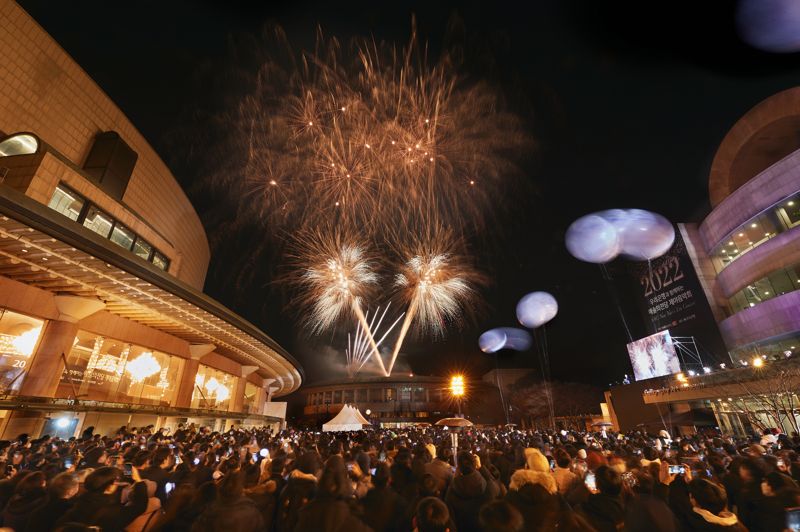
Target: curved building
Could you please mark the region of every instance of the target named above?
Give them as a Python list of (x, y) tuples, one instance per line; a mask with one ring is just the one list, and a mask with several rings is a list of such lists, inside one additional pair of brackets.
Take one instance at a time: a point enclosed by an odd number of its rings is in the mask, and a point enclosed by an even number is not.
[(270, 401), (299, 389), (303, 372), (294, 359), (263, 332), (201, 292), (210, 258), (208, 241), (201, 220), (166, 165), (120, 110), (96, 84), (21, 7), (11, 1), (0, 3), (0, 44), (7, 51), (0, 65), (0, 276), (0, 425), (4, 438), (23, 432), (72, 434), (91, 424), (101, 431), (122, 425), (173, 424), (182, 421), (259, 423), (282, 421), (286, 405)]
[(696, 266), (704, 275), (710, 303), (715, 306), (721, 332), (734, 361), (745, 361), (757, 354), (771, 358), (787, 356), (800, 345), (800, 88), (793, 88), (767, 98), (742, 117), (724, 138), (713, 160), (709, 181), (710, 197), (713, 209), (694, 233), (697, 255)]

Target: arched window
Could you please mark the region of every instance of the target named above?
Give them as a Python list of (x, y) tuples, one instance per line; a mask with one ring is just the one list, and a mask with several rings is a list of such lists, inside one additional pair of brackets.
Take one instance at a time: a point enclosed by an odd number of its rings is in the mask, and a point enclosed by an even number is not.
[(39, 147), (39, 143), (36, 137), (30, 134), (23, 134), (14, 134), (0, 141), (0, 157), (31, 154), (36, 153)]

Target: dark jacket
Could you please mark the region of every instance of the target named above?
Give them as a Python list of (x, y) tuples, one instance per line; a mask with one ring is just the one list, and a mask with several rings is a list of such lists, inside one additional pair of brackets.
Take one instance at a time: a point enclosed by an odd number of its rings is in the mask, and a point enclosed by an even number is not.
[(49, 494), (46, 503), (37, 511), (32, 515), (25, 530), (28, 532), (46, 532), (54, 529), (57, 521), (73, 507), (74, 499), (62, 499)]
[(364, 522), (376, 531), (406, 531), (411, 529), (411, 523), (407, 516), (407, 507), (404, 499), (387, 486), (381, 488), (377, 487), (370, 489), (362, 501), (364, 509)]
[(441, 492), (445, 493), (454, 475), (451, 467), (446, 461), (435, 459), (425, 465), (425, 473), (430, 474), (437, 480), (438, 487)]
[(16, 494), (11, 497), (3, 512), (3, 526), (10, 528), (16, 531), (22, 531), (27, 529), (27, 525), (31, 517), (43, 507), (47, 502), (47, 493), (44, 488), (40, 488), (25, 494)]
[(580, 510), (589, 523), (599, 532), (614, 532), (621, 528), (625, 518), (625, 511), (620, 497), (609, 496), (601, 493), (591, 495), (587, 501), (581, 505)]
[(525, 484), (517, 490), (510, 489), (505, 496), (505, 500), (516, 508), (524, 518), (524, 531), (554, 530), (558, 524), (560, 506), (558, 496), (550, 493), (540, 485), (532, 484)]
[(676, 517), (667, 504), (660, 498), (650, 495), (641, 494), (629, 500), (626, 506), (625, 529), (626, 532), (675, 532), (681, 529)]
[(281, 494), (279, 499), (277, 511), (277, 530), (281, 532), (293, 532), (297, 521), (300, 509), (306, 505), (315, 495), (317, 486), (317, 478), (313, 475), (304, 473), (298, 470), (294, 470), (290, 475), (286, 485)]
[(480, 531), (479, 512), (482, 505), (491, 500), (490, 494), (487, 489), (487, 483), (485, 479), (477, 470), (473, 471), (466, 475), (459, 472), (455, 475), (448, 489), (445, 500), (451, 511), (451, 516), (454, 521), (459, 532)]
[(294, 531), (299, 532), (369, 532), (373, 530), (353, 514), (346, 501), (326, 497), (321, 497), (310, 502), (299, 511), (298, 521)]
[(171, 482), (171, 473), (157, 466), (151, 466), (139, 472), (142, 480), (146, 479), (155, 482), (157, 486), (156, 489), (155, 496), (159, 498), (163, 507), (166, 503), (167, 498), (165, 489), (166, 483)]
[(107, 495), (101, 492), (87, 492), (77, 498), (74, 506), (57, 521), (57, 525), (74, 522), (98, 526), (105, 532), (119, 531), (123, 529), (146, 510), (148, 501), (146, 485), (142, 482), (138, 482), (131, 492), (129, 504), (123, 506), (120, 501), (121, 489), (113, 494)]
[(265, 525), (262, 515), (251, 498), (244, 496), (232, 501), (216, 500), (192, 525), (192, 531), (199, 532), (259, 532), (263, 530)]

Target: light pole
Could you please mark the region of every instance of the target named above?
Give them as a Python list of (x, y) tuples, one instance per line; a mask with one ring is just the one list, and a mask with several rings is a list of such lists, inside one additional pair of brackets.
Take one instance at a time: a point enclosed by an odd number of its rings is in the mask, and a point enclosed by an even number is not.
[(461, 409), (461, 400), (465, 393), (465, 386), (464, 377), (461, 375), (455, 375), (451, 377), (450, 386), (450, 390), (451, 394), (455, 399), (457, 404), (458, 410), (458, 417), (463, 417)]

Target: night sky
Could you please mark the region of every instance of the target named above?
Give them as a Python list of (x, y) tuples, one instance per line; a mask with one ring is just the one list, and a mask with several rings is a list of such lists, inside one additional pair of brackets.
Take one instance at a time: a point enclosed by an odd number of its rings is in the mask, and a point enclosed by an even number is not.
[[(164, 158), (188, 193), (213, 239), (220, 199), (205, 195), (197, 184), (204, 170), (190, 164), (191, 130), (199, 113), (218, 110), (227, 104), (215, 77), (224, 76), (235, 59), (230, 43), (259, 32), (265, 23), (279, 23), (298, 47), (312, 47), (317, 24), (340, 39), (371, 34), (377, 39), (405, 43), (415, 14), (420, 35), (436, 54), (452, 20), (460, 21), (471, 47), (465, 67), (471, 76), (496, 84), (528, 126), (538, 145), (525, 168), (533, 192), (496, 207), (513, 212), (512, 221), (490, 232), (491, 245), (482, 246), (478, 259), (494, 281), (484, 292), (487, 310), (476, 324), (461, 332), (453, 331), (446, 342), (407, 342), (407, 363), (417, 373), (448, 373), (456, 367), (477, 375), (494, 363), (477, 349), (477, 335), (489, 327), (516, 325), (514, 307), (519, 297), (532, 290), (548, 290), (560, 301), (560, 315), (547, 327), (553, 378), (606, 384), (630, 372), (623, 329), (597, 267), (570, 258), (562, 242), (567, 225), (581, 214), (608, 208), (641, 208), (659, 212), (673, 221), (700, 221), (708, 210), (707, 175), (715, 150), (732, 123), (761, 100), (800, 82), (799, 54), (777, 56), (754, 51), (736, 38), (733, 2), (715, 1), (628, 2), (530, 1), (524, 7), (500, 1), (463, 3), (405, 2), (132, 2), (21, 0), (21, 4), (103, 88)], [(311, 379), (319, 377), (320, 344), (309, 341), (295, 325), (295, 316), (284, 309), (287, 296), (262, 277), (243, 290), (234, 286), (230, 270), (238, 263), (227, 250), (213, 256), (205, 291), (268, 332), (302, 362)], [(536, 367), (536, 357), (530, 353), (501, 353), (500, 364), (507, 367)], [(638, 334), (637, 311), (629, 305), (623, 307)], [(247, 256), (245, 239), (237, 253)], [(236, 208), (232, 200), (221, 207)]]

